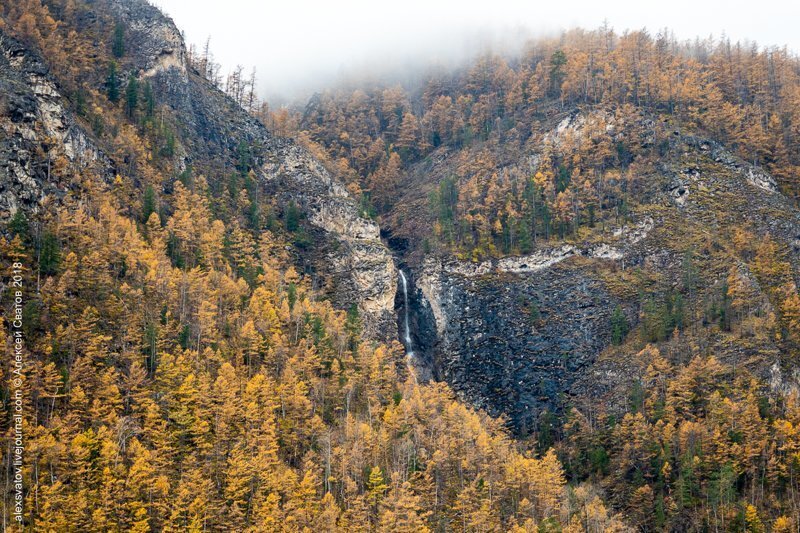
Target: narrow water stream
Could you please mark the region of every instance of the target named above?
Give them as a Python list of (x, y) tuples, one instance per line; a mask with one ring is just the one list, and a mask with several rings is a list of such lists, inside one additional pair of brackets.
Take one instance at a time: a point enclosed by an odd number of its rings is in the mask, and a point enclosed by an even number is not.
[(408, 292), (408, 284), (407, 279), (403, 270), (399, 270), (399, 274), (403, 291), (404, 317), (404, 335), (403, 339), (406, 350), (407, 357), (413, 357), (414, 354), (412, 340), (410, 330), (409, 309)]

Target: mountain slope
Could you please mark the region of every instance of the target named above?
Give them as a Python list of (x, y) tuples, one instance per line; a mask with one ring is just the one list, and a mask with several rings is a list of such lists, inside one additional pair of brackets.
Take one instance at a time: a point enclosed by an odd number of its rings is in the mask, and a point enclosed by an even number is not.
[[(751, 50), (746, 57), (729, 54), (731, 42), (705, 43), (700, 49), (644, 33), (617, 35), (605, 28), (591, 32), (571, 32), (558, 39), (535, 39), (519, 57), (483, 56), (460, 68), (427, 75), (419, 84), (405, 88), (369, 82), (353, 90), (333, 89), (312, 99), (300, 115), (298, 136), (344, 162), (341, 175), (373, 205), (402, 262), (412, 271), (412, 340), (421, 361), (473, 403), (507, 415), (522, 434), (536, 430), (537, 418), (569, 410), (576, 396), (571, 383), (587, 381), (592, 363), (619, 343), (631, 358), (648, 342), (662, 342), (691, 330), (682, 350), (694, 354), (708, 350), (733, 365), (742, 356), (764, 380), (776, 366), (789, 363), (799, 341), (790, 309), (797, 296), (797, 206), (785, 195), (794, 191), (798, 117), (794, 96), (800, 87), (800, 63), (786, 50)], [(780, 262), (782, 275), (769, 275), (755, 263)], [(664, 82), (681, 90), (664, 92)], [(630, 54), (641, 62), (630, 66)], [(763, 249), (752, 242), (766, 239)]]
[[(0, 3), (0, 203), (3, 280), (21, 269), (24, 288), (19, 309), (3, 281), (1, 343), (11, 352), (19, 312), (26, 345), (23, 432), (26, 448), (22, 469), (25, 526), (42, 531), (625, 531), (795, 531), (800, 521), (797, 494), (800, 413), (795, 355), (800, 341), (800, 297), (797, 290), (799, 223), (795, 203), (797, 58), (781, 50), (742, 54), (707, 53), (640, 33), (578, 32), (534, 44), (524, 56), (506, 62), (492, 56), (414, 88), (370, 87), (321, 95), (308, 104), (294, 140), (277, 137), (206, 77), (209, 68), (185, 48), (176, 25), (143, 0), (23, 0)], [(13, 443), (14, 369), (10, 357), (2, 367), (3, 429)], [(409, 301), (399, 296), (392, 247), (409, 283)], [(7, 520), (15, 497), (10, 468), (4, 470)], [(396, 341), (398, 323), (411, 331), (405, 347)]]
[[(703, 321), (708, 306), (735, 281), (749, 285), (748, 314), (775, 314), (782, 298), (773, 296), (773, 281), (757, 275), (747, 258), (755, 253), (754, 245), (733, 245), (737, 228), (746, 227), (750, 235), (770, 235), (793, 267), (783, 282), (794, 284), (798, 264), (797, 233), (800, 228), (800, 211), (779, 192), (772, 177), (733, 156), (718, 144), (688, 136), (674, 135), (668, 155), (661, 156), (656, 167), (637, 177), (637, 205), (623, 225), (606, 227), (601, 233), (561, 243), (541, 243), (532, 254), (476, 262), (439, 258), (427, 258), (417, 270), (421, 314), (438, 329), (430, 347), (439, 373), (471, 402), (509, 416), (524, 433), (533, 429), (544, 411), (562, 410), (572, 402), (561, 395), (596, 397), (599, 390), (612, 385), (591, 366), (612, 343), (613, 313), (618, 306), (624, 312), (628, 329), (645, 328), (632, 338), (632, 350), (643, 340), (657, 341), (672, 336), (672, 331), (656, 331), (648, 304), (658, 306), (680, 294), (682, 310), (678, 329), (691, 329), (703, 346), (725, 363), (743, 362), (765, 380), (773, 368), (793, 363), (790, 345), (760, 331), (758, 342), (742, 339), (751, 333), (697, 331), (693, 325)], [(692, 290), (685, 285), (688, 256), (699, 271)], [(573, 135), (569, 127), (560, 127), (560, 135)], [(580, 394), (571, 385), (576, 380), (582, 383)], [(447, 159), (438, 163), (447, 168)]]
[(609, 502), (642, 531), (690, 531), (725, 529), (789, 531), (797, 525), (797, 508), (791, 503), (795, 466), (785, 453), (792, 446), (798, 390), (796, 354), (800, 345), (797, 180), (800, 114), (800, 58), (785, 49), (760, 49), (723, 40), (680, 43), (662, 33), (653, 37), (643, 31), (618, 34), (606, 27), (533, 40), (520, 55), (484, 55), (456, 68), (405, 78), (422, 80), (400, 87), (370, 80), (324, 91), (299, 109), (297, 138), (338, 163), (340, 175), (372, 207), (410, 282), (411, 343), (417, 360), (437, 378), (448, 382), (463, 400), (506, 418), (517, 437), (543, 450), (554, 444), (572, 482), (590, 480), (605, 488)]
[[(208, 176), (211, 188), (221, 188), (230, 173), (238, 166), (243, 173), (252, 171), (259, 187), (253, 194), (271, 197), (279, 217), (283, 206), (296, 202), (312, 229), (314, 254), (304, 254), (305, 266), (319, 278), (317, 285), (335, 287), (330, 295), (340, 308), (359, 307), (370, 334), (386, 340), (393, 336), (385, 334), (393, 325), (396, 276), (390, 255), (380, 242), (377, 225), (359, 217), (357, 207), (346, 191), (309, 155), (290, 141), (271, 136), (263, 126), (188, 66), (183, 38), (170, 20), (144, 1), (111, 3), (109, 14), (126, 27), (126, 52), (119, 69), (136, 74), (138, 84), (150, 83), (162, 109), (177, 125), (177, 156), (173, 164), (174, 172), (190, 171)], [(34, 123), (24, 131), (15, 125), (8, 131), (11, 142), (34, 143), (54, 135), (56, 144), (63, 144), (67, 159), (108, 157), (86, 142), (93, 135), (81, 130), (83, 125), (71, 116), (55, 86), (46, 78), (44, 65), (28, 58), (18, 44), (10, 42), (5, 47), (6, 58), (16, 57), (7, 67), (11, 79), (25, 79), (33, 91), (11, 91), (11, 125), (17, 116)], [(17, 184), (4, 201), (11, 216), (22, 198), (27, 197), (29, 207), (34, 209), (52, 184), (42, 169), (22, 169), (27, 162), (14, 163), (8, 172)], [(106, 167), (98, 170), (107, 180), (115, 174), (107, 161)], [(242, 146), (247, 148), (244, 164), (240, 162)], [(29, 149), (14, 146), (16, 153)], [(171, 184), (155, 185), (168, 190)]]
[[(501, 423), (456, 401), (446, 385), (415, 383), (398, 343), (379, 344), (375, 338), (395, 336), (384, 315), (394, 305), (394, 267), (374, 223), (361, 218), (349, 194), (319, 163), (291, 141), (274, 137), (183, 61), (187, 56), (173, 23), (140, 0), (0, 3), (2, 42), (0, 81), (7, 90), (1, 116), (4, 163), (0, 177), (4, 206), (0, 256), (3, 265), (1, 342), (9, 351), (19, 331), (25, 338), (22, 434), (26, 452), (20, 468), (24, 527), (44, 531), (188, 531), (429, 530), (462, 518), (465, 509), (493, 529), (526, 528), (558, 523), (562, 508), (571, 516), (592, 502), (604, 523), (620, 524), (592, 499), (578, 505), (565, 501), (563, 471), (552, 452), (537, 457), (517, 447)], [(13, 361), (2, 365), (3, 428), (11, 438), (18, 434), (11, 422)], [(21, 271), (23, 328), (15, 325), (15, 303), (7, 279)], [(5, 523), (14, 520), (12, 470), (5, 470)]]

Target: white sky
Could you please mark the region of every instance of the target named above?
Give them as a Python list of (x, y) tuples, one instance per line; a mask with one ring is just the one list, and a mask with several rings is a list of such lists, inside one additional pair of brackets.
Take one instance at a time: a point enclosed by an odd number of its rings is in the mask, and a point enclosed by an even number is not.
[(653, 34), (663, 27), (671, 28), (679, 39), (726, 35), (735, 40), (753, 40), (762, 45), (787, 45), (796, 52), (800, 51), (800, 0), (746, 0), (596, 0), (277, 0), (151, 0), (173, 18), (190, 43), (200, 45), (211, 35), (211, 49), (225, 73), (237, 64), (257, 68), (261, 95), (274, 100), (300, 98), (349, 72), (364, 68), (385, 69), (411, 63), (453, 60), (484, 47), (489, 41), (495, 48), (518, 42), (520, 35), (532, 32), (551, 32), (578, 26), (590, 29), (598, 27), (606, 20), (616, 30), (648, 28)]

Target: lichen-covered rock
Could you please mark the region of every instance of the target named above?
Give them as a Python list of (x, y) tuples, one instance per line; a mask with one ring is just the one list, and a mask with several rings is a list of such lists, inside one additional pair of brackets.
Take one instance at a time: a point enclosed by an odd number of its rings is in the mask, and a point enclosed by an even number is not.
[(110, 4), (118, 20), (125, 26), (126, 32), (125, 39), (128, 57), (132, 58), (135, 70), (147, 77), (152, 76), (162, 71), (172, 70), (186, 77), (188, 68), (186, 51), (181, 33), (170, 18), (165, 16), (159, 9), (143, 0), (118, 0)]
[(449, 271), (430, 262), (424, 267), (416, 284), (422, 304), (415, 314), (429, 312), (436, 324), (437, 338), (432, 359), (436, 374), (447, 381), (463, 398), (495, 415), (505, 414), (518, 432), (525, 433), (533, 429), (543, 410), (559, 412), (563, 407), (562, 396), (567, 393), (574, 381), (608, 344), (610, 315), (617, 302), (591, 273), (568, 262), (559, 262), (534, 271), (467, 276)]

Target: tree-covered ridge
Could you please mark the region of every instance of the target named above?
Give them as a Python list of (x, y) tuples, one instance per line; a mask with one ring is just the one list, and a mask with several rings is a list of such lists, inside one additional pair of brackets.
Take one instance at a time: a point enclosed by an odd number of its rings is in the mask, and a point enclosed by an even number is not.
[[(552, 39), (534, 39), (519, 57), (485, 56), (456, 71), (430, 74), (420, 83), (411, 87), (373, 85), (327, 91), (313, 99), (295, 122), (280, 114), (275, 121), (323, 147), (357, 194), (362, 191), (382, 214), (396, 207), (397, 192), (412, 174), (425, 172), (427, 161), (451, 156), (449, 183), (451, 201), (444, 201), (439, 190), (427, 208), (440, 244), (457, 251), (489, 255), (525, 252), (537, 237), (563, 236), (604, 218), (620, 216), (633, 207), (625, 182), (638, 179), (646, 168), (669, 151), (669, 140), (675, 129), (699, 133), (724, 144), (743, 159), (772, 173), (785, 193), (796, 199), (800, 144), (800, 64), (796, 55), (779, 47), (764, 49), (750, 43), (732, 43), (727, 39), (680, 43), (666, 32), (653, 36), (643, 31), (619, 34), (606, 27), (594, 31), (572, 30)], [(592, 115), (572, 147), (551, 147), (546, 133), (577, 108)], [(520, 160), (523, 153), (542, 154), (541, 161)]]
[[(275, 116), (349, 181), (351, 188), (396, 236), (408, 239), (417, 260), (434, 251), (484, 265), (483, 259), (551, 249), (554, 241), (611, 243), (616, 229), (649, 215), (658, 220), (641, 262), (629, 267), (594, 262), (595, 273), (628, 308), (616, 307), (610, 315), (610, 343), (590, 381), (616, 371), (620, 389), (602, 399), (627, 398), (617, 405), (578, 395), (557, 400), (569, 419), (563, 428), (550, 412), (542, 413), (534, 436), (540, 447), (555, 442), (570, 481), (593, 480), (633, 526), (645, 531), (794, 531), (798, 525), (793, 483), (797, 457), (791, 449), (796, 399), (782, 387), (780, 360), (791, 370), (798, 339), (796, 265), (779, 223), (761, 224), (742, 195), (772, 194), (743, 188), (733, 169), (770, 172), (783, 193), (796, 199), (799, 68), (797, 57), (785, 50), (707, 41), (682, 44), (663, 34), (653, 38), (642, 32), (619, 35), (605, 29), (569, 32), (554, 40), (538, 40), (519, 58), (482, 57), (460, 71), (429, 76), (423, 83), (408, 88), (365, 85), (356, 89), (334, 89), (312, 98), (300, 117)], [(691, 186), (697, 204), (686, 208), (664, 193), (686, 173), (703, 177)], [(769, 384), (749, 371), (765, 375), (766, 364), (773, 365)], [(529, 308), (534, 329), (541, 319), (535, 304)]]

